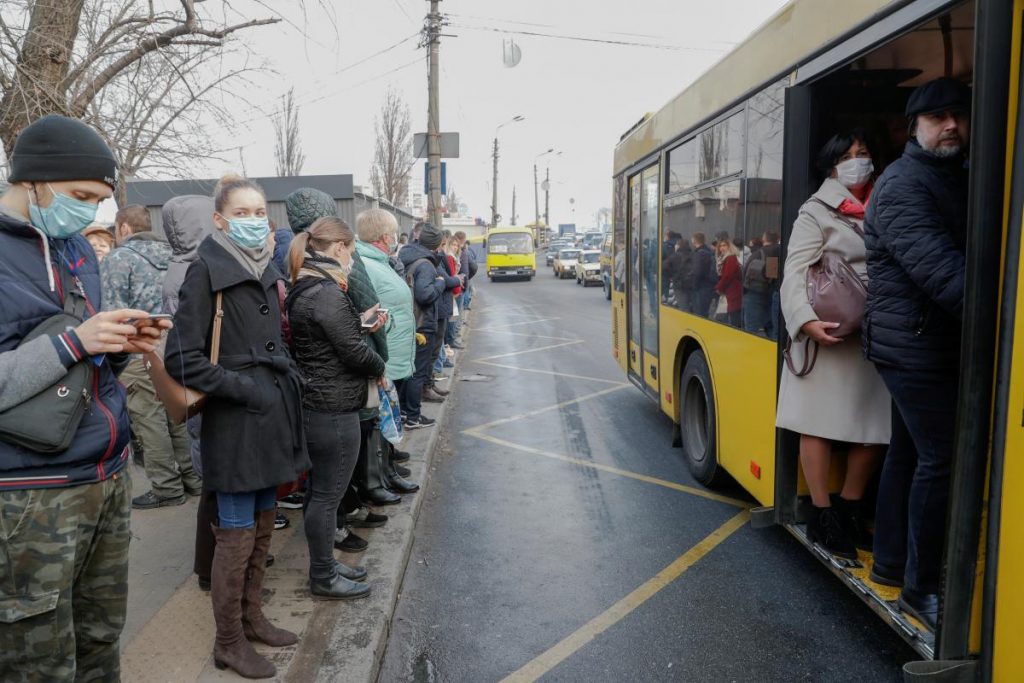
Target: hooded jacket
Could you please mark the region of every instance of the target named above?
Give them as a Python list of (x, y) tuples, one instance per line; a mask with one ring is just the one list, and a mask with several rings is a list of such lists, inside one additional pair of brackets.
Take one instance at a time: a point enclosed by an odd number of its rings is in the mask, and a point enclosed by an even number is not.
[(100, 265), (100, 271), (104, 297), (103, 310), (114, 310), (122, 308), (136, 308), (152, 313), (161, 313), (163, 306), (163, 286), (172, 249), (164, 238), (152, 232), (142, 232), (134, 235), (109, 254)]
[[(429, 250), (418, 243), (414, 242), (403, 247), (399, 253), (399, 258), (405, 266), (406, 280), (410, 282), (415, 303), (422, 313), (422, 318), (416, 331), (425, 334), (434, 334), (437, 329), (437, 303), (446, 289), (445, 281), (438, 269), (439, 258), (437, 253)], [(429, 263), (422, 263), (412, 269), (413, 264), (424, 258)]]
[[(25, 220), (0, 211), (0, 286), (6, 294), (0, 298), (0, 410), (5, 410), (33, 396), (58, 381), (77, 362), (95, 362), (87, 356), (73, 332), (50, 338), (42, 337), (18, 349), (23, 338), (44, 320), (63, 312), (63, 289), (77, 278), (92, 310), (100, 310), (102, 306), (100, 277), (97, 259), (85, 238), (77, 235), (63, 240), (47, 239)], [(61, 453), (41, 454), (0, 440), (0, 490), (65, 487), (105, 480), (120, 471), (127, 461), (129, 430), (125, 391), (115, 376), (126, 361), (125, 355), (106, 355), (95, 369), (90, 401), (69, 448)]]
[(169, 199), (162, 208), (162, 221), (165, 234), (172, 251), (163, 285), (163, 311), (173, 314), (177, 311), (179, 291), (184, 280), (189, 264), (197, 258), (197, 250), (200, 244), (214, 229), (213, 215), (215, 210), (214, 201), (209, 197), (201, 195), (183, 195)]
[(380, 299), (382, 308), (388, 308), (390, 320), (385, 329), (388, 349), (386, 376), (393, 381), (410, 377), (414, 370), (415, 342), (415, 321), (412, 294), (403, 277), (396, 272), (390, 264), (388, 255), (373, 245), (360, 241), (356, 243), (358, 252), (369, 276), (371, 282)]

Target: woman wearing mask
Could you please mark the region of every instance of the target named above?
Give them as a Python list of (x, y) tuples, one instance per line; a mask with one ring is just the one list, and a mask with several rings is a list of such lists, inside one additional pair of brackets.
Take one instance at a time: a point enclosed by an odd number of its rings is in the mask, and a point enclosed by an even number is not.
[(735, 327), (742, 327), (742, 271), (740, 259), (741, 253), (733, 243), (727, 239), (720, 239), (716, 245), (719, 276), (719, 280), (715, 287), (715, 291), (726, 300), (726, 310), (723, 322)]
[[(255, 182), (235, 176), (220, 183), (214, 202), (215, 231), (201, 243), (182, 283), (174, 329), (168, 339), (165, 358), (168, 371), (185, 386), (205, 393), (200, 445), (204, 486), (216, 494), (219, 518), (211, 577), (211, 594), (216, 625), (214, 661), (218, 668), (228, 667), (248, 678), (273, 677), (276, 667), (254, 650), (247, 637), (278, 647), (297, 643), (297, 635), (273, 626), (262, 613), (260, 605), (266, 558), (274, 523), (276, 486), (296, 480), (309, 466), (302, 426), (300, 378), (282, 339), (279, 295), (284, 279), (271, 260), (265, 194)], [(220, 354), (217, 365), (210, 362), (214, 315), (221, 315)], [(220, 311), (216, 311), (218, 294), (222, 297)]]
[[(377, 391), (377, 382), (385, 373), (385, 361), (367, 345), (361, 328), (362, 320), (347, 292), (355, 245), (355, 235), (339, 217), (323, 217), (293, 239), (288, 256), (293, 287), (286, 302), (296, 360), (306, 381), (304, 398), (306, 437), (312, 463), (304, 520), (310, 559), (310, 589), (314, 596), (337, 599), (350, 599), (368, 596), (370, 587), (356, 582), (365, 579), (366, 570), (337, 562), (333, 555), (337, 511), (355, 467), (360, 448), (360, 411), (367, 403), (368, 391)], [(386, 314), (379, 315), (373, 328), (378, 329), (386, 322)]]
[[(781, 305), (792, 346), (794, 368), (803, 366), (807, 338), (818, 345), (818, 356), (811, 372), (800, 378), (784, 366), (778, 402), (777, 425), (800, 434), (800, 463), (809, 487), (813, 506), (807, 528), (809, 539), (837, 556), (856, 560), (858, 547), (870, 550), (872, 540), (864, 525), (860, 502), (890, 439), (890, 395), (872, 363), (864, 360), (859, 336), (840, 339), (829, 334), (839, 323), (818, 318), (807, 297), (806, 271), (828, 251), (843, 257), (866, 283), (866, 253), (861, 228), (874, 170), (863, 130), (833, 136), (820, 151), (818, 165), (826, 178), (817, 192), (801, 208), (790, 239), (781, 289)], [(845, 479), (839, 496), (830, 498), (828, 486), (832, 447), (835, 442), (848, 444)]]

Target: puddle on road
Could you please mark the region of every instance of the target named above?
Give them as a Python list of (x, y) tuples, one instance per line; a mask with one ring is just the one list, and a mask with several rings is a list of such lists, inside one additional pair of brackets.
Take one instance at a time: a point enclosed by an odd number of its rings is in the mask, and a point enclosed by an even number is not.
[(470, 382), (484, 382), (493, 380), (494, 376), (482, 374), (476, 374), (462, 375), (459, 377), (459, 381)]
[(417, 657), (413, 666), (413, 683), (436, 683), (437, 679), (436, 669), (433, 663), (428, 657), (428, 653), (424, 652)]

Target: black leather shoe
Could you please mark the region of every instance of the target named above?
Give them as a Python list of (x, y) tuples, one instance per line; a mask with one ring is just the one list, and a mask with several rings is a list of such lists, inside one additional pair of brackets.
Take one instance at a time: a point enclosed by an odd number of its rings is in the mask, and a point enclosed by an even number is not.
[(349, 566), (339, 561), (335, 560), (335, 568), (338, 574), (351, 581), (359, 582), (365, 580), (367, 576), (365, 568), (358, 566)]
[(399, 493), (406, 494), (416, 493), (420, 488), (418, 484), (409, 481), (396, 474), (391, 476), (389, 473), (388, 480), (388, 487)]
[(368, 546), (368, 542), (364, 539), (345, 529), (338, 529), (335, 534), (334, 547), (340, 551), (356, 553), (364, 551)]
[(378, 506), (395, 505), (401, 502), (401, 496), (395, 494), (383, 488), (376, 488), (361, 492), (361, 498), (364, 503), (370, 506)]
[(209, 577), (198, 576), (198, 586), (201, 591), (206, 592), (210, 592), (211, 588), (211, 578)]
[(407, 462), (411, 458), (411, 454), (407, 452), (401, 451), (396, 449), (392, 457), (393, 462), (402, 463)]
[(936, 628), (939, 602), (938, 593), (923, 593), (910, 588), (904, 587), (898, 601), (898, 605), (901, 610), (914, 617), (924, 624), (927, 628), (934, 632)]
[(368, 596), (370, 592), (370, 586), (352, 581), (336, 573), (332, 578), (310, 578), (310, 589), (313, 596), (330, 599), (356, 599)]
[(840, 514), (833, 507), (821, 508), (812, 505), (807, 524), (807, 535), (809, 540), (835, 556), (852, 560), (857, 560), (857, 550), (853, 540), (849, 537)]
[(869, 577), (871, 581), (883, 585), (893, 587), (902, 588), (904, 583), (903, 572), (898, 573), (890, 571), (877, 564), (873, 564)]
[(411, 476), (411, 470), (395, 463), (394, 468), (398, 475), (404, 478)]

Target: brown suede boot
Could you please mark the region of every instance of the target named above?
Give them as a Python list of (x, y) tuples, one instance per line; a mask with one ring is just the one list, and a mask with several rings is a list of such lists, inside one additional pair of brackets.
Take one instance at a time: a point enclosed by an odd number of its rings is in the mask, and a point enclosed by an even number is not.
[(216, 626), (216, 635), (214, 649), (214, 664), (219, 669), (230, 668), (245, 678), (270, 678), (276, 674), (276, 669), (272, 663), (257, 653), (249, 641), (245, 638), (242, 627), (242, 607), (247, 565), (255, 543), (256, 529), (230, 529), (213, 527), (216, 543), (211, 573), (211, 596)]
[(269, 548), (274, 525), (275, 510), (271, 509), (257, 513), (255, 542), (252, 553), (249, 558), (242, 604), (242, 622), (246, 638), (258, 640), (268, 645), (276, 647), (290, 646), (298, 642), (298, 636), (294, 633), (274, 626), (264, 615), (261, 608), (262, 588), (266, 571), (266, 558)]

